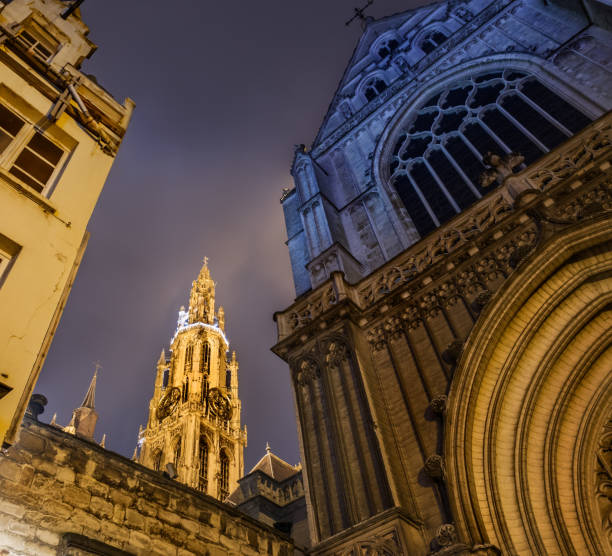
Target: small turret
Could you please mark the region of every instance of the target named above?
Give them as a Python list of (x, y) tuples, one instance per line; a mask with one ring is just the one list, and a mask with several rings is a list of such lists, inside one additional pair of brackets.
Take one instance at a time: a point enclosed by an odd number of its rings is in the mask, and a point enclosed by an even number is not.
[(218, 318), (217, 316), (218, 321), (218, 325), (222, 332), (225, 332), (225, 319), (224, 310), (222, 306), (220, 306), (218, 312)]
[(87, 392), (80, 407), (76, 408), (73, 412), (70, 423), (64, 429), (63, 431), (92, 440), (93, 438), (98, 415), (95, 409), (95, 395), (98, 367), (97, 367)]

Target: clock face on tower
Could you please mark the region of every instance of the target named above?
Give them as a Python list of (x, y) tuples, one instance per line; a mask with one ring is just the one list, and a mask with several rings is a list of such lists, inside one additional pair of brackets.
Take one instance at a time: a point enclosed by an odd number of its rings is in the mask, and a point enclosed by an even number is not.
[(173, 413), (177, 406), (181, 396), (181, 392), (177, 387), (173, 387), (164, 395), (160, 401), (156, 411), (156, 416), (160, 421), (164, 419), (168, 416)]
[(208, 402), (211, 412), (222, 419), (229, 420), (232, 415), (232, 410), (229, 398), (218, 388), (213, 388), (209, 391), (208, 398)]

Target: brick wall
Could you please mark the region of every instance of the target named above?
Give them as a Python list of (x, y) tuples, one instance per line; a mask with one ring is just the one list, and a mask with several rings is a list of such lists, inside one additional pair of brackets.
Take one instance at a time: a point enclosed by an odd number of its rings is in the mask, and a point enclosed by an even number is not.
[[(278, 532), (231, 508), (97, 445), (26, 417), (22, 427), (19, 442), (0, 455), (0, 554), (41, 556), (60, 554), (151, 554), (185, 556), (192, 555), (267, 554), (275, 556), (287, 556), (294, 553), (292, 542)], [(73, 546), (76, 541), (85, 543), (77, 549)]]

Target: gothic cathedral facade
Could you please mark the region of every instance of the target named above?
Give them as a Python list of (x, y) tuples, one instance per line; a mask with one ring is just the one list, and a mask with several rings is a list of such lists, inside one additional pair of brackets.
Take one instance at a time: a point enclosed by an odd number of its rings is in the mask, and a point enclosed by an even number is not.
[(246, 428), (241, 428), (241, 404), (238, 394), (238, 364), (235, 352), (228, 358), (229, 343), (225, 335), (225, 318), (222, 306), (215, 312), (215, 284), (212, 279), (205, 259), (203, 268), (192, 285), (188, 310), (181, 307), (175, 334), (170, 343), (169, 355), (163, 349), (157, 364), (154, 393), (149, 405), (149, 416), (146, 428), (140, 432), (139, 440), (140, 446), (139, 463), (158, 471), (164, 471), (169, 463), (173, 464), (177, 480), (204, 493), (223, 501), (235, 489), (244, 473), (243, 451), (246, 444)]
[(448, 0), (376, 20), (365, 19), (363, 33), (311, 148), (297, 147), (291, 171), (296, 186), (281, 195), (297, 300), (275, 316), (279, 338), (273, 350), (289, 364), (295, 399), (314, 555), (481, 554), (612, 554), (612, 504), (612, 311), (612, 14), (609, 4), (600, 1)]

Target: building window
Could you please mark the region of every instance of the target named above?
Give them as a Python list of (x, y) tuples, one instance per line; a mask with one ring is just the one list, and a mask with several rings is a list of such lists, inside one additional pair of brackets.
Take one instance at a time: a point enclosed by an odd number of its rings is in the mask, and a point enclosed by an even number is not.
[(0, 234), (0, 287), (1, 287), (9, 272), (11, 267), (14, 263), (17, 256), (21, 249), (20, 246), (2, 234)]
[(206, 375), (202, 378), (201, 395), (201, 402), (202, 404), (206, 403), (208, 394), (209, 386), (208, 380)]
[(425, 35), (425, 37), (421, 41), (419, 46), (424, 53), (427, 54), (431, 53), (434, 50), (440, 45), (447, 40), (447, 36), (439, 30), (435, 30), (437, 31), (432, 31)]
[(367, 81), (364, 87), (364, 94), (367, 100), (367, 101), (371, 101), (387, 89), (387, 84), (382, 78), (374, 77)]
[(60, 44), (51, 34), (46, 31), (44, 27), (35, 22), (30, 20), (24, 24), (24, 28), (15, 36), (15, 43), (27, 53), (42, 62), (48, 64), (53, 56), (59, 49)]
[(193, 347), (192, 345), (188, 345), (185, 352), (185, 372), (187, 372), (191, 371), (193, 358)]
[(221, 451), (220, 460), (220, 499), (223, 500), (229, 495), (229, 471), (230, 463), (229, 458), (225, 451)]
[(178, 468), (181, 456), (181, 450), (182, 444), (180, 436), (175, 443), (174, 458), (173, 462), (178, 471)]
[(165, 369), (163, 372), (162, 381), (162, 388), (165, 389), (167, 388), (169, 381), (169, 369)]
[(210, 362), (211, 350), (209, 342), (204, 342), (202, 351), (201, 366), (201, 372), (207, 375), (210, 373)]
[(404, 203), (419, 234), (423, 236), (469, 206), (489, 190), (480, 187), (480, 177), (485, 168), (482, 162), (483, 156), (488, 152), (499, 154), (517, 152), (524, 156), (525, 164), (529, 164), (589, 124), (591, 120), (579, 110), (554, 92), (532, 75), (512, 70), (505, 70), (473, 75), (451, 85), (431, 97), (408, 116), (395, 137), (388, 167), (391, 183)]
[(57, 549), (57, 555), (63, 556), (132, 556), (132, 553), (124, 551), (112, 546), (77, 533), (65, 533), (62, 537)]
[(183, 403), (187, 402), (189, 394), (189, 381), (186, 377), (183, 382), (182, 389), (182, 401)]
[(230, 369), (226, 370), (226, 383), (225, 385), (227, 390), (231, 389), (232, 373)]
[(399, 45), (396, 39), (391, 38), (386, 40), (382, 42), (378, 49), (378, 56), (383, 59), (392, 54), (396, 50)]
[[(63, 149), (56, 145), (43, 134), (0, 103), (0, 154), (5, 155), (2, 165), (8, 168), (9, 173), (16, 177), (40, 194), (49, 183), (65, 153)], [(16, 149), (8, 149), (9, 145), (15, 145)]]
[(153, 460), (153, 468), (156, 472), (161, 470), (162, 463), (163, 453), (160, 449), (154, 453)]
[(205, 437), (202, 435), (200, 436), (199, 453), (199, 472), (198, 489), (202, 492), (206, 493), (208, 484), (208, 457), (209, 451), (208, 444)]

